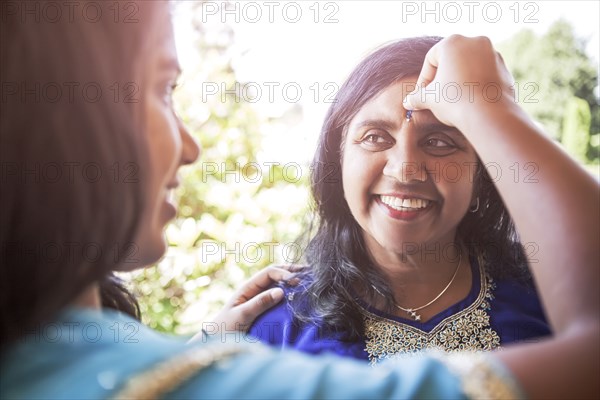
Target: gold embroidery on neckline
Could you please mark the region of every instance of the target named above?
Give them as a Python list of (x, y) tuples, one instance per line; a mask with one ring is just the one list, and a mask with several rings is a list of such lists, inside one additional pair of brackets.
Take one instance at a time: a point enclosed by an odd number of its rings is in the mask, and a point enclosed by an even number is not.
[(446, 318), (436, 325), (429, 333), (406, 324), (376, 315), (363, 308), (365, 327), (365, 350), (372, 366), (383, 359), (406, 355), (425, 349), (438, 349), (446, 352), (465, 351), (489, 351), (500, 347), (500, 339), (498, 335), (490, 326), (490, 318), (487, 312), (494, 297), (493, 292), (496, 286), (495, 282), (482, 268), (483, 262), (479, 259), (480, 290), (477, 299), (466, 308)]

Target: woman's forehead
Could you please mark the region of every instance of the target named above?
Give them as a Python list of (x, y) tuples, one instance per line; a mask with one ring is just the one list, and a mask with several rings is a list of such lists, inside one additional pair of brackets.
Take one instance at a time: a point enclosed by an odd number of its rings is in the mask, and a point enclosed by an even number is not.
[(149, 48), (153, 59), (157, 60), (158, 68), (173, 68), (179, 71), (179, 65), (177, 59), (177, 54), (173, 28), (170, 10), (167, 6), (169, 2), (159, 1), (155, 10), (153, 21), (148, 27), (150, 36), (149, 38), (150, 44)]

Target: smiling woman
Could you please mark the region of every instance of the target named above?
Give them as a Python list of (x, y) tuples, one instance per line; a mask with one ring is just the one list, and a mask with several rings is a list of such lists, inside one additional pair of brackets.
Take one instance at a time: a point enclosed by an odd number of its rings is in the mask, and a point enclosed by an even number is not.
[(447, 351), (464, 350), (492, 350), (512, 342), (535, 339), (549, 334), (550, 330), (530, 279), (525, 255), (505, 206), (469, 140), (455, 127), (442, 123), (428, 110), (406, 110), (402, 100), (413, 91), (426, 54), (442, 38), (423, 37), (401, 40), (378, 49), (358, 65), (341, 88), (325, 120), (313, 166), (312, 191), (318, 216), (316, 232), (305, 253), (309, 266), (301, 286), (288, 289), (287, 304), (278, 306), (259, 318), (250, 332), (266, 342), (285, 348), (290, 347), (313, 353), (329, 352), (377, 362), (385, 358), (430, 348), (441, 348)]

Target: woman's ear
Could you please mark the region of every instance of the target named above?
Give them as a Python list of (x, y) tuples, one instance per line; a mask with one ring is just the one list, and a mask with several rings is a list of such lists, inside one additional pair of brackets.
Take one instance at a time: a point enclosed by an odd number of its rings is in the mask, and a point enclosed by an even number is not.
[(479, 196), (477, 196), (474, 202), (471, 202), (471, 204), (469, 208), (469, 212), (474, 213), (475, 213), (479, 210), (480, 202)]
[(481, 200), (482, 181), (484, 173), (482, 163), (478, 160), (474, 175), (470, 178), (473, 180), (473, 188), (470, 206), (468, 211), (475, 214), (479, 209)]

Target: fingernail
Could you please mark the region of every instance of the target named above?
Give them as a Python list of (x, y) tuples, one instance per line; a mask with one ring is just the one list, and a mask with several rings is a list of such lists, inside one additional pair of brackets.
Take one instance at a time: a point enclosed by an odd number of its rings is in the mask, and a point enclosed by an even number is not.
[(271, 296), (274, 301), (278, 301), (282, 300), (284, 296), (284, 292), (283, 289), (279, 288), (274, 288), (271, 292)]
[(286, 279), (283, 279), (283, 282), (288, 285), (294, 286), (298, 284), (300, 281), (300, 279), (298, 278), (296, 273), (291, 273), (288, 275), (286, 275)]
[(409, 95), (408, 95), (404, 98), (403, 103), (403, 107), (408, 111), (412, 111), (414, 107), (410, 104)]
[(294, 277), (286, 281), (287, 284), (293, 286), (295, 286), (299, 284), (300, 283), (300, 279), (296, 277)]

